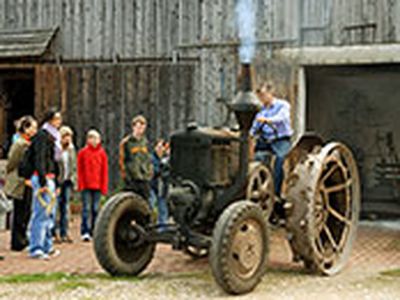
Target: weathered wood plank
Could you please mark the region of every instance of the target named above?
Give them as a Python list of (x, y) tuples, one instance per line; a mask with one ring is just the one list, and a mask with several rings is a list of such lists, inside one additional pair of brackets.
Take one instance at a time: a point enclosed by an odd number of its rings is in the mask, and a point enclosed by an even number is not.
[(78, 134), (78, 142), (80, 147), (84, 145), (84, 141), (83, 134), (79, 133), (85, 129), (82, 126), (82, 120), (81, 113), (82, 115), (81, 94), (82, 89), (81, 87), (82, 77), (81, 70), (77, 68), (71, 67), (69, 70), (69, 83), (68, 81), (69, 87), (68, 110), (70, 111), (71, 121), (70, 119), (71, 125)]
[(136, 76), (136, 68), (124, 66), (125, 82), (125, 105), (127, 114), (124, 127), (125, 131), (124, 136), (130, 129), (130, 123), (133, 113), (134, 109), (135, 93), (136, 89), (135, 88), (137, 80), (135, 74)]
[(115, 27), (114, 28), (114, 55), (115, 55), (119, 57), (125, 57), (125, 33), (124, 20), (126, 16), (125, 13), (125, 1), (123, 0), (114, 0), (113, 20), (114, 20), (113, 24), (111, 26)]
[(42, 77), (41, 67), (40, 66), (36, 66), (35, 69), (35, 88), (34, 86), (35, 94), (35, 113), (34, 111), (35, 116), (38, 116), (40, 111), (42, 110), (43, 98), (41, 87)]
[(136, 6), (135, 13), (135, 42), (137, 46), (135, 48), (135, 56), (137, 57), (143, 55), (144, 50), (144, 46), (142, 42), (142, 37), (144, 29), (143, 28), (143, 15), (142, 13), (144, 0), (136, 0), (135, 2)]
[(0, 28), (2, 29), (6, 28), (6, 14), (7, 12), (6, 1), (0, 1)]
[(129, 57), (131, 58), (135, 56), (135, 48), (136, 44), (135, 37), (135, 1), (130, 1), (132, 2), (127, 2), (125, 3), (123, 23), (122, 25), (124, 29), (124, 34), (123, 32), (124, 40), (124, 57)]
[(84, 41), (84, 37), (82, 28), (83, 28), (82, 16), (81, 15), (82, 10), (81, 1), (83, 0), (75, 0), (71, 3), (73, 4), (72, 17), (72, 38), (70, 42), (71, 42), (72, 46), (72, 57), (76, 59), (82, 58), (82, 53), (83, 53), (82, 49), (84, 48), (82, 44)]
[(5, 0), (5, 7), (6, 11), (5, 18), (5, 28), (12, 29), (18, 28), (17, 27), (17, 22), (16, 5), (16, 1), (14, 0)]
[(102, 0), (102, 8), (103, 6), (101, 21), (102, 19), (102, 27), (101, 34), (102, 32), (101, 42), (102, 40), (101, 48), (102, 58), (108, 60), (113, 57), (114, 49), (114, 28), (113, 24), (114, 12), (113, 14), (114, 8), (114, 1), (106, 0)]
[(16, 28), (26, 28), (26, 16), (25, 9), (26, 5), (24, 2), (24, 0), (15, 0), (16, 4)]

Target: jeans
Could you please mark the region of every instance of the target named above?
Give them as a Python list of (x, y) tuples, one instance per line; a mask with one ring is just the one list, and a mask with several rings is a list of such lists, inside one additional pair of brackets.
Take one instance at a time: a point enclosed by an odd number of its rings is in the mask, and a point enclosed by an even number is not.
[(22, 251), (28, 244), (27, 232), (28, 226), (30, 220), (32, 203), (32, 191), (30, 187), (25, 187), (25, 191), (22, 199), (14, 199), (13, 202), (14, 203), (13, 208), (11, 234), (11, 250), (16, 251)]
[(161, 228), (165, 227), (168, 221), (168, 207), (167, 202), (165, 197), (162, 197), (158, 195), (157, 194), (153, 189), (151, 189), (150, 196), (150, 203), (151, 207), (153, 210), (157, 209), (158, 217), (158, 224), (161, 225)]
[[(40, 202), (38, 196), (38, 192), (41, 187), (40, 185), (38, 176), (33, 176), (31, 181), (32, 181), (33, 194), (31, 219), (29, 228), (30, 235), (29, 252), (30, 256), (37, 256), (45, 254), (49, 254), (53, 247), (51, 230), (54, 226), (54, 217), (56, 210), (56, 202), (50, 203), (52, 200), (51, 196), (55, 196), (56, 190), (55, 180), (51, 179), (46, 179), (47, 183), (46, 184), (47, 187), (53, 195), (46, 194), (42, 195), (44, 203)], [(49, 206), (53, 205), (50, 211), (46, 211)], [(47, 205), (43, 206), (45, 202)]]
[(60, 237), (65, 237), (68, 235), (69, 223), (69, 204), (73, 187), (73, 183), (70, 181), (66, 181), (61, 184), (61, 190), (60, 195), (58, 198), (58, 205), (59, 219), (56, 223), (56, 231), (58, 230), (60, 234)]
[(273, 153), (275, 157), (274, 176), (274, 184), (275, 194), (279, 197), (281, 193), (281, 189), (284, 177), (283, 166), (285, 158), (291, 149), (291, 143), (289, 139), (282, 139), (274, 141), (270, 143), (266, 143), (259, 140), (257, 143), (256, 149), (255, 160), (259, 161), (263, 161), (262, 151), (269, 151)]
[(101, 195), (100, 190), (83, 190), (82, 193), (82, 203), (83, 201), (82, 214), (81, 235), (85, 235), (87, 234), (92, 235), (94, 229), (97, 216), (99, 210), (99, 206)]

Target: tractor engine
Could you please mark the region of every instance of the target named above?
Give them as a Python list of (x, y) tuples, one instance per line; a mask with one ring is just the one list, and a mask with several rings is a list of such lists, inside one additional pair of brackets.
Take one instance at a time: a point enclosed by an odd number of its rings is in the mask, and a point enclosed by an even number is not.
[(190, 125), (186, 131), (175, 134), (172, 138), (171, 144), (173, 149), (171, 158), (172, 174), (174, 178), (183, 178), (191, 181), (202, 188), (208, 188), (225, 187), (231, 184), (238, 171), (239, 165), (239, 145), (240, 147), (239, 133), (226, 129), (199, 128), (194, 125)]
[(171, 141), (171, 174), (173, 186), (169, 194), (169, 200), (175, 220), (188, 224), (195, 222), (199, 222), (207, 217), (216, 196), (221, 191), (234, 184), (239, 168), (240, 144), (240, 133), (227, 129), (199, 128), (194, 124), (190, 124), (185, 131), (179, 132), (173, 135)]

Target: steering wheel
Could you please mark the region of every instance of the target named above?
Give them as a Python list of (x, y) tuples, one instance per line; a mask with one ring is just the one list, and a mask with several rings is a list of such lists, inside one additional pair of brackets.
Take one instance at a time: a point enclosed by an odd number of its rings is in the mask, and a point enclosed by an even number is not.
[(260, 140), (268, 144), (269, 142), (270, 144), (271, 140), (265, 138), (262, 134), (264, 127), (265, 126), (269, 126), (273, 131), (275, 139), (279, 138), (278, 137), (278, 130), (276, 126), (272, 124), (266, 123), (262, 123), (260, 127), (258, 129), (255, 135), (256, 139), (259, 140)]

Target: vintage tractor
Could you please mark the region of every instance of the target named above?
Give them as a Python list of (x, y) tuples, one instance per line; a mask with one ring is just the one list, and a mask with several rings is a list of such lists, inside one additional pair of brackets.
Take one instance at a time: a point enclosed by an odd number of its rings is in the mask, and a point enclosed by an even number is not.
[[(241, 90), (230, 108), (234, 111), (239, 126), (237, 130), (225, 128), (202, 128), (190, 123), (186, 130), (171, 135), (171, 185), (168, 199), (173, 221), (164, 229), (154, 224), (148, 201), (131, 192), (123, 192), (111, 197), (101, 212), (94, 232), (94, 247), (97, 258), (102, 267), (112, 275), (139, 275), (152, 260), (156, 243), (169, 243), (173, 248), (199, 257), (208, 255), (212, 271), (216, 281), (227, 293), (236, 294), (247, 293), (255, 288), (267, 270), (269, 221), (276, 199), (273, 186), (273, 177), (267, 164), (251, 161), (249, 154), (249, 130), (260, 105), (252, 90), (250, 66), (244, 64)], [(324, 146), (321, 139), (312, 135), (306, 135), (297, 142), (288, 156), (283, 208), (287, 234), (295, 260), (304, 262), (306, 267), (319, 273), (329, 275), (339, 272), (347, 261), (356, 230), (360, 203), (359, 181), (356, 164), (349, 149), (340, 143), (330, 143)]]

